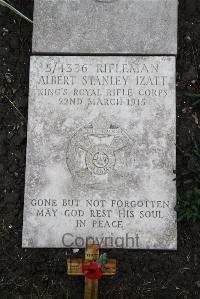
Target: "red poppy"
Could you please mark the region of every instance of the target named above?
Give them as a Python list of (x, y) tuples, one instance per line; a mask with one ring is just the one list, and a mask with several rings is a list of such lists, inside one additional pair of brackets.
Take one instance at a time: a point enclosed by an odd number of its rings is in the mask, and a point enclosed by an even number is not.
[(102, 265), (97, 263), (98, 262), (92, 261), (84, 265), (83, 270), (84, 275), (86, 278), (94, 280), (99, 279), (101, 278), (103, 274), (102, 269)]

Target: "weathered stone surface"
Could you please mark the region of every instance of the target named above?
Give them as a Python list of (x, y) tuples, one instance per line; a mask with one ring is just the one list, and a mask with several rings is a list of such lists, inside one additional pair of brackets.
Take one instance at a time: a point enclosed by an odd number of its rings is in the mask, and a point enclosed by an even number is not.
[(35, 0), (33, 40), (33, 52), (60, 53), (121, 53), (144, 54), (176, 54), (177, 50), (177, 0), (102, 0), (104, 1), (96, 0)]
[(31, 59), (28, 137), (23, 237), (23, 247), (84, 247), (87, 238), (103, 247), (170, 249), (176, 249), (176, 214), (174, 210), (176, 196), (173, 170), (175, 169), (175, 57), (147, 57), (121, 56), (109, 57), (101, 56), (36, 57)]

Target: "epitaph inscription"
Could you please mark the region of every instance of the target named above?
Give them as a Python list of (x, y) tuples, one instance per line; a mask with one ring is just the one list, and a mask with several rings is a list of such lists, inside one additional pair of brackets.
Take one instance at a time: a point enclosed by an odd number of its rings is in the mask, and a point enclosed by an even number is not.
[(111, 57), (91, 56), (71, 57), (57, 57), (32, 57), (31, 62), (26, 177), (23, 237), (23, 247), (85, 247), (86, 243), (99, 243), (100, 247), (109, 248), (176, 249), (176, 215), (174, 208), (176, 199), (174, 178), (175, 160), (175, 57), (127, 57), (119, 56)]

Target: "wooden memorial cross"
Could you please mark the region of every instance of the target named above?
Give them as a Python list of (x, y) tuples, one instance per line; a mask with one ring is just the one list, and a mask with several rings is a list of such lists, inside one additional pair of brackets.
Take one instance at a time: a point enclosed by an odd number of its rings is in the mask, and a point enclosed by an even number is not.
[[(84, 265), (91, 261), (96, 261), (99, 257), (99, 245), (87, 245), (86, 249), (85, 250), (85, 259), (77, 258), (78, 259), (69, 258), (67, 261), (68, 269), (67, 273), (69, 274), (67, 275), (84, 275), (83, 271)], [(85, 282), (84, 299), (97, 299), (98, 297), (98, 279), (93, 280), (85, 277)], [(114, 259), (108, 259), (102, 269), (103, 271), (103, 275), (107, 275), (107, 276), (111, 275), (115, 275), (116, 271), (116, 260)]]

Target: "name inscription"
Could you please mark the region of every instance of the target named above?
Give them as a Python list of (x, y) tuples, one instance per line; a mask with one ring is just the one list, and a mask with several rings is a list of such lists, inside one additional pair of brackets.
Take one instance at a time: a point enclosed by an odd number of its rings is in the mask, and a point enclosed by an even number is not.
[[(37, 79), (37, 96), (53, 97), (62, 105), (87, 105), (106, 106), (130, 106), (130, 107), (149, 104), (148, 97), (166, 97), (168, 94), (167, 86), (169, 77), (161, 74), (159, 63), (151, 64), (125, 63), (117, 64), (111, 63), (97, 64), (80, 64), (76, 63), (72, 64), (54, 63), (48, 63), (43, 66), (43, 74)], [(135, 88), (130, 88), (130, 85), (135, 86)]]

